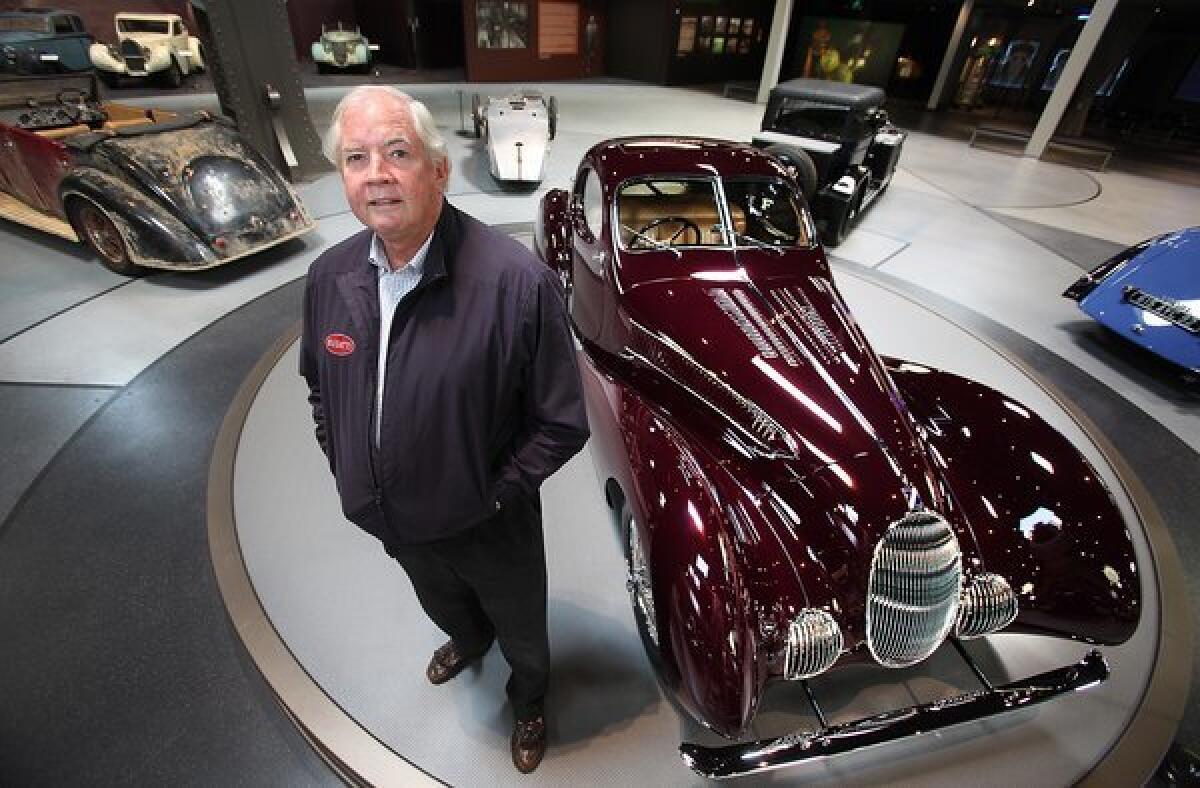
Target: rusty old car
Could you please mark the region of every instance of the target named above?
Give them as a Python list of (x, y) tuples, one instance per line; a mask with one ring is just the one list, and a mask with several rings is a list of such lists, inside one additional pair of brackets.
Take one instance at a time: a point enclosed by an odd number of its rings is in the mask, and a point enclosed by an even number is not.
[(315, 224), (284, 178), (225, 118), (207, 113), (179, 113), (98, 101), (94, 74), (0, 79), (0, 216), (89, 246), (109, 269), (129, 276), (150, 268), (192, 271), (220, 266), (312, 230)]
[[(585, 154), (571, 189), (546, 193), (535, 228), (535, 249), (564, 281), (572, 326), (579, 341), (594, 460), (626, 555), (631, 606), (639, 632), (662, 685), (697, 722), (730, 739), (744, 739), (769, 684), (802, 681), (860, 662), (896, 669), (920, 664), (945, 644), (974, 665), (960, 641), (1005, 632), (1035, 633), (1099, 644), (1121, 644), (1135, 631), (1141, 608), (1137, 566), (1124, 520), (1107, 488), (1075, 446), (1029, 409), (985, 385), (929, 366), (876, 355), (840, 294), (810, 214), (784, 164), (753, 146), (707, 139), (644, 137), (602, 141)], [(1082, 660), (1011, 682), (980, 689), (864, 719), (829, 725), (812, 695), (818, 730), (713, 747), (684, 742), (680, 754), (693, 769), (709, 777), (727, 777), (790, 765), (998, 714), (1103, 682), (1110, 668), (1094, 648)]]

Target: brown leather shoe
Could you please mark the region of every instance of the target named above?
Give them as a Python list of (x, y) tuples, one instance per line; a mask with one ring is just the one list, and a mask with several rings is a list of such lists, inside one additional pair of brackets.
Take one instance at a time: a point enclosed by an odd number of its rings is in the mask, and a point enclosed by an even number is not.
[(429, 681), (435, 685), (443, 684), (456, 676), (469, 665), (479, 659), (482, 654), (470, 655), (465, 655), (460, 652), (454, 642), (451, 640), (435, 650), (427, 667), (426, 674)]
[(519, 772), (526, 774), (533, 772), (538, 766), (542, 760), (546, 749), (546, 729), (543, 715), (529, 720), (519, 720), (515, 721), (511, 742), (511, 752), (514, 765)]

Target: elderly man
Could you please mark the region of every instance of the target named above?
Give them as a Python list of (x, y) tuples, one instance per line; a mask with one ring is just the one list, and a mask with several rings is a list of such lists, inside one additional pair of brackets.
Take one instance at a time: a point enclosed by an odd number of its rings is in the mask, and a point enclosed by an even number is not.
[(452, 207), (443, 197), (450, 169), (445, 144), (424, 105), (387, 86), (366, 86), (351, 91), (336, 108), (325, 151), (337, 163), (352, 212), (367, 228), (324, 252), (310, 267), (305, 295), (300, 370), (308, 384), (317, 438), (335, 477), (345, 517), (376, 538), (407, 573), (424, 612), (451, 639), (435, 651), (425, 673), (432, 684), (443, 684), (482, 656), (496, 639), (512, 671), (506, 689), (516, 719), (510, 747), (515, 767), (526, 774), (538, 766), (546, 748), (543, 704), (549, 668), (546, 574), (539, 496), (539, 485), (584, 445), (588, 432), (574, 350), (557, 278), (521, 245)]

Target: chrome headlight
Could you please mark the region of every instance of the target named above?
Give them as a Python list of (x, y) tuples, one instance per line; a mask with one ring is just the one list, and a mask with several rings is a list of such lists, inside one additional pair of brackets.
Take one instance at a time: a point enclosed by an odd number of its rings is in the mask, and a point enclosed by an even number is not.
[(117, 46), (113, 44), (108, 44), (106, 45), (108, 53), (113, 59), (120, 60), (121, 56), (120, 52)]
[(836, 621), (827, 611), (809, 608), (802, 611), (790, 624), (785, 648), (784, 677), (790, 680), (805, 679), (819, 674), (830, 668), (841, 654), (843, 647), (843, 635)]
[(964, 585), (955, 629), (957, 637), (964, 639), (977, 638), (1000, 630), (1012, 623), (1018, 612), (1017, 598), (1006, 579), (998, 575), (988, 573), (975, 576)]

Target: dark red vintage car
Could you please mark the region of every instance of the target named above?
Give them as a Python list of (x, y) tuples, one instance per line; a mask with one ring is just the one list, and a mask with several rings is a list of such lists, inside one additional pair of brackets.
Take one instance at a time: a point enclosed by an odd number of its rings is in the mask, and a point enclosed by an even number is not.
[[(541, 258), (561, 273), (580, 344), (594, 454), (609, 503), (618, 511), (634, 615), (661, 682), (699, 722), (732, 739), (746, 732), (769, 681), (804, 680), (856, 660), (899, 668), (922, 662), (948, 640), (968, 658), (958, 641), (1004, 631), (1048, 634), (1105, 645), (1128, 640), (1140, 616), (1139, 581), (1129, 534), (1111, 495), (1078, 450), (1031, 411), (996, 391), (960, 376), (875, 354), (844, 303), (795, 182), (775, 159), (748, 145), (703, 139), (627, 138), (599, 143), (583, 157), (571, 192), (555, 189), (544, 197), (534, 239)], [(987, 684), (979, 691), (809, 733), (714, 748), (682, 744), (683, 758), (699, 772), (717, 778), (777, 767), (999, 713), (1098, 683), (1109, 675), (1105, 660), (1094, 651), (1082, 661), (1002, 686)]]

